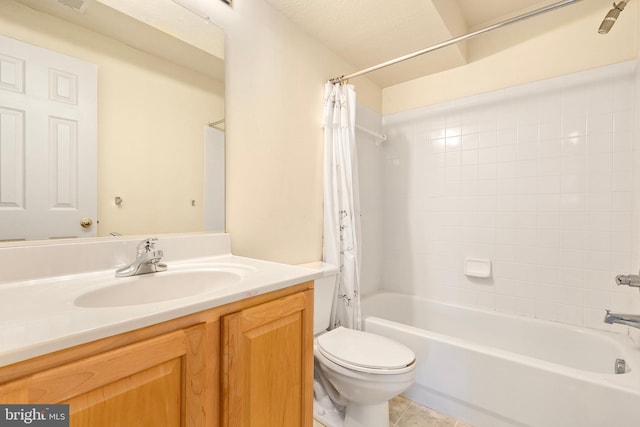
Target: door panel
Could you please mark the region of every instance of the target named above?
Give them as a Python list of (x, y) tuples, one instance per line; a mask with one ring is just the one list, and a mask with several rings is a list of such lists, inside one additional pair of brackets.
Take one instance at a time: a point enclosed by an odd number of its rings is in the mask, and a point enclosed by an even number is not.
[(56, 238), (65, 237), (90, 237), (96, 235), (96, 225), (84, 229), (80, 224), (81, 218), (90, 218), (96, 224), (97, 206), (97, 67), (93, 64), (0, 35), (0, 240)]

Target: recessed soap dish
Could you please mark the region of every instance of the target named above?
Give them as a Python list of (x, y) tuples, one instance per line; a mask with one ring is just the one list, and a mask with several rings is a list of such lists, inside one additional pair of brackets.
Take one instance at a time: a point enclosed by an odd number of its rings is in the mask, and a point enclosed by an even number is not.
[(489, 259), (485, 259), (465, 258), (465, 262), (464, 271), (465, 275), (472, 277), (486, 278), (491, 276), (491, 262)]

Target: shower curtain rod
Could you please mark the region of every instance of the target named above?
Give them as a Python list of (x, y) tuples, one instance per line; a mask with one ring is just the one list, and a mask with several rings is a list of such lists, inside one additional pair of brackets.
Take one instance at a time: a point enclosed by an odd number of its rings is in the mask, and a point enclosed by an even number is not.
[(218, 125), (225, 123), (225, 119), (224, 118), (213, 122), (208, 123), (209, 128), (210, 127), (214, 127), (214, 128)]
[(376, 138), (375, 145), (379, 147), (382, 143), (382, 142), (386, 141), (387, 137), (385, 134), (381, 134), (377, 132), (371, 130), (363, 126), (357, 124), (356, 123), (355, 128)]
[(457, 37), (448, 40), (432, 46), (385, 62), (356, 72), (331, 79), (330, 82), (334, 84), (344, 82), (352, 78), (358, 77), (369, 73), (413, 58), (448, 46), (474, 37), (482, 34), (514, 23), (578, 2), (582, 0), (562, 0), (562, 1), (546, 6), (500, 22), (470, 33)]

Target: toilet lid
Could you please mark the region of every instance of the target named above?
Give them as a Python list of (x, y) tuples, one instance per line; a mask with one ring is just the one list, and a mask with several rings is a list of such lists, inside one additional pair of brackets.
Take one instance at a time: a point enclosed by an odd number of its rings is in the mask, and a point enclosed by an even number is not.
[(415, 355), (409, 348), (388, 338), (363, 331), (359, 331), (342, 327), (339, 327), (319, 336), (317, 340), (319, 350), (328, 358), (337, 363), (372, 369), (384, 369), (388, 370), (405, 368), (415, 361)]

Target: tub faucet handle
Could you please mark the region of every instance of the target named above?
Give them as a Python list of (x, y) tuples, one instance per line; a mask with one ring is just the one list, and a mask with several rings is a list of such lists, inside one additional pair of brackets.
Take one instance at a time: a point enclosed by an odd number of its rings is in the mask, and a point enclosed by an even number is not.
[(636, 275), (632, 274), (626, 275), (621, 274), (616, 276), (615, 281), (618, 286), (623, 285), (635, 287), (640, 287), (640, 275)]

